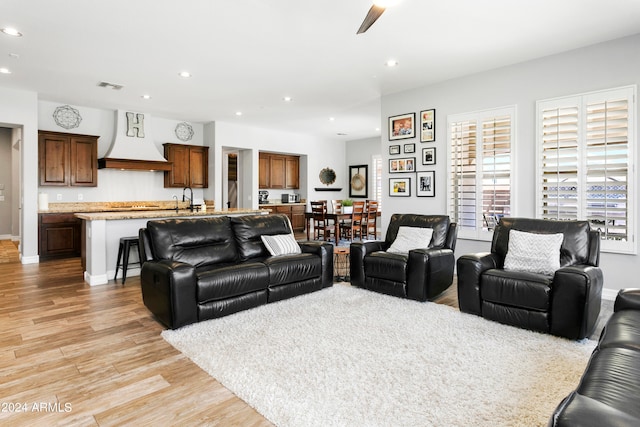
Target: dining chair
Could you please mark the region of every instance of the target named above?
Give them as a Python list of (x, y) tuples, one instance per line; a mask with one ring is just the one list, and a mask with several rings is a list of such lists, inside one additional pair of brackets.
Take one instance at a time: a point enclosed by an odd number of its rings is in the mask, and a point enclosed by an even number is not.
[(367, 200), (366, 203), (365, 214), (363, 215), (362, 226), (362, 234), (364, 239), (368, 239), (370, 235), (373, 236), (373, 240), (377, 239), (377, 224), (378, 204), (378, 200)]
[(321, 200), (319, 201), (312, 201), (310, 202), (313, 220), (314, 230), (314, 240), (320, 240), (321, 236), (323, 240), (327, 240), (331, 237), (332, 231), (334, 234), (334, 225), (329, 223), (327, 216), (327, 200)]
[(364, 201), (355, 201), (353, 204), (353, 211), (350, 223), (345, 223), (344, 228), (346, 232), (346, 237), (352, 241), (357, 235), (359, 239), (362, 240), (362, 226), (364, 217), (365, 203)]

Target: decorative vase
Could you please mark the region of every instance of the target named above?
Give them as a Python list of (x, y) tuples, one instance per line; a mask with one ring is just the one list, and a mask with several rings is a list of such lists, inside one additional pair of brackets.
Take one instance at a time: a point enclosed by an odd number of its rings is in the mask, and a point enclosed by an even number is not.
[(353, 206), (342, 206), (342, 212), (346, 214), (351, 214), (353, 211)]

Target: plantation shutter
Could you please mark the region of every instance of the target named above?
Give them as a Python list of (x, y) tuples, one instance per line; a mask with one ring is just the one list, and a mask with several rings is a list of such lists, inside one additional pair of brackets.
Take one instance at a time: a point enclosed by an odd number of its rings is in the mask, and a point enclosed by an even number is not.
[(373, 182), (374, 184), (373, 199), (378, 202), (378, 207), (379, 211), (382, 211), (382, 159), (380, 155), (376, 155), (372, 157), (373, 163)]
[(461, 227), (476, 228), (476, 196), (477, 184), (476, 180), (477, 172), (476, 146), (477, 136), (477, 125), (475, 121), (462, 121), (450, 123), (451, 166), (450, 205), (450, 218)]
[(483, 228), (491, 229), (492, 221), (510, 213), (511, 195), (511, 116), (502, 116), (482, 121), (482, 211), (484, 218)]
[(601, 230), (604, 239), (627, 240), (628, 206), (627, 181), (629, 169), (629, 144), (628, 135), (629, 107), (627, 98), (587, 102), (586, 111), (586, 145), (587, 184), (586, 199), (586, 217), (591, 223), (593, 227)]
[(541, 204), (540, 217), (544, 219), (565, 220), (574, 220), (578, 219), (579, 202), (578, 197), (580, 190), (578, 175), (579, 151), (578, 100), (569, 100), (568, 104), (558, 107), (547, 108), (542, 111), (542, 145), (540, 161), (541, 183), (541, 190), (539, 202)]
[(546, 219), (567, 220), (588, 220), (592, 228), (600, 231), (602, 240), (601, 247), (603, 251), (626, 253), (635, 253), (634, 232), (635, 228), (633, 207), (634, 183), (633, 151), (634, 147), (635, 86), (589, 93), (571, 97), (548, 100), (538, 102), (538, 150), (537, 217)]
[(459, 238), (490, 239), (496, 223), (503, 215), (510, 215), (513, 201), (512, 188), (512, 159), (515, 107), (502, 108), (449, 116), (448, 121), (449, 155), (448, 210), (450, 218), (458, 224)]

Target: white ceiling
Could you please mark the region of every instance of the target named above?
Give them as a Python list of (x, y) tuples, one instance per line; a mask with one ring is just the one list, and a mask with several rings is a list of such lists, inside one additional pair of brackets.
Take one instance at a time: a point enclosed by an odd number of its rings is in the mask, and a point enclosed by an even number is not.
[[(398, 7), (388, 9), (365, 34), (355, 35), (371, 4), (371, 0), (134, 0), (2, 0), (0, 7), (0, 27), (16, 27), (24, 36), (16, 39), (0, 33), (0, 67), (8, 67), (13, 74), (0, 76), (0, 86), (36, 91), (41, 99), (81, 106), (130, 109), (163, 117), (194, 122), (237, 121), (250, 125), (350, 140), (375, 136), (380, 125), (380, 96), (637, 33), (640, 16), (640, 0), (404, 0)], [(125, 86), (119, 91), (97, 87), (100, 80)], [(392, 57), (400, 62), (397, 68), (386, 67), (384, 63)], [(189, 70), (194, 76), (185, 80), (177, 75), (181, 70)], [(292, 96), (293, 102), (285, 103), (282, 96)], [(142, 94), (151, 94), (152, 100), (142, 100)]]

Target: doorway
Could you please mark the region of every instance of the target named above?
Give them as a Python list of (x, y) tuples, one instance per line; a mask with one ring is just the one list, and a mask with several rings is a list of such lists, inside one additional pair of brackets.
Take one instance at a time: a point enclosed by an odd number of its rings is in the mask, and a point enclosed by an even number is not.
[(10, 240), (19, 244), (20, 240), (20, 188), (20, 155), (22, 132), (22, 128), (18, 126), (6, 125), (0, 127), (0, 240)]
[(227, 175), (228, 179), (227, 184), (228, 191), (227, 206), (229, 208), (237, 208), (238, 206), (238, 157), (237, 153), (229, 153), (227, 157)]

